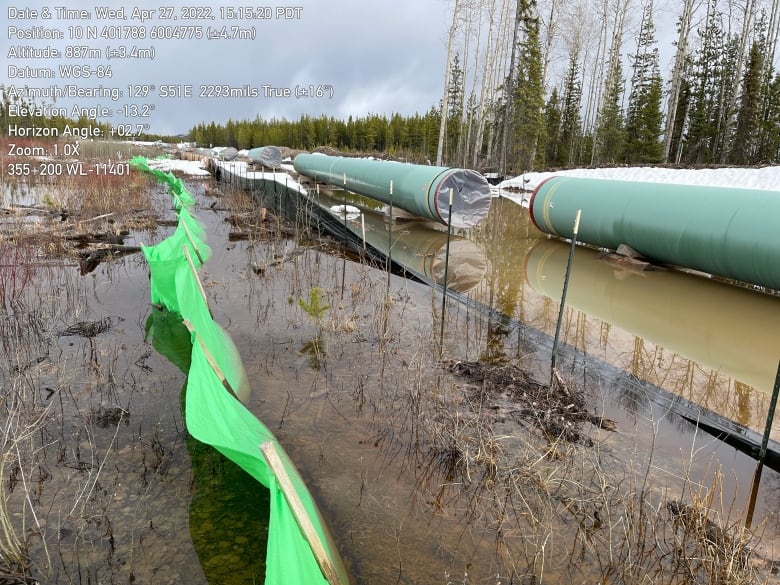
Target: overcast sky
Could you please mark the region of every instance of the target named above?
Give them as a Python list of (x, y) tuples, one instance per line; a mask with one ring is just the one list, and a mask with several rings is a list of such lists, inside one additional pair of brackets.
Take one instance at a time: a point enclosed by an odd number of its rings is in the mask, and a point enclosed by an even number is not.
[[(325, 114), (344, 119), (351, 115), (425, 112), (441, 99), (450, 8), (446, 0), (299, 0), (295, 3), (255, 4), (223, 0), (154, 0), (132, 0), (128, 3), (50, 0), (16, 0), (13, 7), (3, 6), (4, 28), (1, 51), (4, 56), (0, 81), (7, 87), (47, 87), (73, 84), (84, 88), (111, 87), (125, 92), (123, 99), (56, 99), (56, 106), (106, 106), (114, 113), (113, 117), (99, 119), (115, 125), (127, 122), (150, 123), (150, 132), (165, 134), (184, 133), (199, 122), (281, 117), (296, 119), (304, 113), (314, 116)], [(203, 39), (151, 39), (160, 26), (200, 26)], [(312, 85), (326, 94), (322, 97), (264, 97), (263, 85), (292, 90)], [(201, 86), (221, 86), (220, 91), (242, 91), (246, 85), (258, 91), (260, 96), (227, 99), (199, 97)], [(93, 69), (90, 79), (63, 79), (59, 70), (60, 65), (88, 65)], [(208, 27), (219, 30), (225, 25), (227, 34), (243, 35), (254, 27), (255, 40), (207, 39)], [(165, 84), (192, 86), (193, 97), (187, 99), (159, 96)], [(126, 20), (98, 20), (96, 8), (100, 6), (123, 7)], [(59, 59), (33, 59), (9, 56), (9, 52), (24, 55), (50, 47), (63, 53)], [(259, 17), (263, 6), (270, 8), (272, 19), (241, 19), (237, 11), (240, 5), (252, 6)], [(93, 19), (64, 19), (54, 8), (63, 5), (88, 11)], [(155, 88), (146, 99), (126, 95), (130, 84), (153, 84)], [(185, 6), (210, 8), (213, 19), (186, 19)], [(127, 104), (146, 108), (148, 118), (127, 118), (119, 111)], [(105, 25), (137, 28), (120, 30), (123, 37), (143, 35), (147, 38), (104, 38)], [(142, 58), (106, 59), (109, 49), (130, 52), (136, 46)], [(26, 68), (55, 70), (56, 79), (28, 77)], [(300, 18), (277, 18), (277, 8), (300, 7)], [(131, 18), (134, 7), (156, 11), (146, 22)], [(112, 77), (97, 78), (97, 66), (110, 66)], [(86, 51), (86, 58), (65, 57), (66, 46), (80, 53)], [(161, 20), (161, 5), (173, 7), (170, 19)], [(227, 20), (219, 7), (234, 9), (235, 19)], [(28, 37), (50, 36), (61, 31), (65, 39), (55, 40)], [(73, 39), (70, 27), (83, 32), (83, 39)], [(98, 39), (86, 39), (91, 27), (97, 32)], [(30, 19), (25, 9), (35, 10), (39, 19)], [(50, 19), (40, 19), (44, 7), (50, 11)], [(145, 58), (153, 46), (154, 60)], [(109, 35), (118, 29), (108, 28)]]

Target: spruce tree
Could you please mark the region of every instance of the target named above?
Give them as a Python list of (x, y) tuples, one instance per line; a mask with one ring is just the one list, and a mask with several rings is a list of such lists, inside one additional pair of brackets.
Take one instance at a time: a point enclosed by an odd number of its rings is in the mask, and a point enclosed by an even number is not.
[[(775, 74), (771, 81), (765, 85), (765, 95), (762, 101), (763, 106), (760, 119), (759, 142), (756, 155), (756, 162), (765, 164), (780, 162), (780, 74)], [(770, 69), (769, 75), (773, 74)]]
[(659, 58), (653, 22), (653, 7), (652, 2), (647, 5), (643, 14), (642, 23), (637, 42), (637, 50), (631, 59), (632, 65), (631, 91), (628, 102), (626, 121), (626, 138), (625, 163), (657, 163), (663, 160), (663, 144), (660, 140), (663, 118), (661, 111), (662, 83), (659, 66)]
[(461, 135), (462, 129), (463, 99), (465, 79), (463, 70), (460, 63), (460, 54), (455, 53), (450, 69), (450, 82), (448, 88), (448, 106), (446, 140), (444, 147), (444, 161), (448, 164), (457, 164), (463, 154), (458, 149), (462, 144)]
[(544, 105), (544, 92), (542, 74), (543, 67), (539, 35), (539, 21), (536, 11), (536, 1), (532, 0), (523, 16), (524, 39), (521, 44), (516, 78), (518, 82), (514, 98), (514, 122), (515, 132), (514, 141), (516, 145), (513, 168), (515, 173), (525, 172), (533, 168), (540, 139), (544, 132), (542, 112)]
[(762, 93), (761, 78), (764, 65), (761, 47), (758, 42), (754, 42), (751, 47), (746, 70), (743, 79), (736, 125), (728, 158), (730, 163), (742, 165), (757, 162), (755, 158), (758, 152)]
[(623, 159), (623, 152), (626, 138), (621, 104), (623, 91), (623, 85), (622, 70), (619, 58), (610, 59), (611, 66), (607, 74), (604, 90), (602, 105), (597, 117), (592, 155), (593, 164), (613, 164)]
[(726, 50), (723, 31), (720, 22), (722, 14), (716, 10), (715, 3), (711, 0), (704, 28), (698, 31), (701, 45), (694, 56), (688, 80), (691, 88), (688, 127), (684, 140), (682, 160), (688, 163), (713, 163), (717, 150), (717, 134), (720, 117), (720, 106), (722, 97), (723, 67), (722, 57)]
[(577, 156), (578, 152), (577, 147), (582, 133), (580, 112), (582, 95), (582, 82), (580, 76), (579, 51), (575, 48), (570, 52), (569, 65), (564, 82), (564, 93), (562, 102), (560, 130), (558, 134), (557, 157), (556, 164), (567, 166), (575, 165), (579, 162)]
[(553, 88), (550, 97), (545, 105), (544, 118), (545, 131), (544, 132), (544, 138), (543, 159), (538, 162), (541, 168), (551, 167), (559, 165), (559, 144), (558, 140), (561, 124), (561, 104), (559, 94), (557, 88)]

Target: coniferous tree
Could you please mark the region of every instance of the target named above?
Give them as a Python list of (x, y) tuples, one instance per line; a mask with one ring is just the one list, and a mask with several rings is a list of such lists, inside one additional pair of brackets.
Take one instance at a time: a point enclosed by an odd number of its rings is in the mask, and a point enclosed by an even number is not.
[(622, 159), (626, 136), (621, 105), (623, 90), (622, 70), (619, 59), (611, 59), (611, 67), (607, 74), (603, 98), (603, 104), (598, 114), (594, 136), (594, 141), (591, 161), (595, 164), (609, 163), (613, 164)]
[(780, 74), (775, 74), (769, 83), (765, 84), (765, 95), (762, 101), (763, 106), (760, 119), (759, 140), (756, 156), (756, 163), (777, 163), (780, 159)]
[(715, 3), (711, 0), (704, 28), (699, 30), (701, 45), (694, 57), (689, 77), (691, 92), (687, 132), (684, 138), (683, 153), (682, 159), (688, 163), (711, 163), (717, 150), (717, 135), (722, 91), (723, 69), (722, 57), (725, 51), (722, 28), (720, 24), (721, 14), (716, 10)]
[(754, 42), (751, 47), (747, 66), (743, 80), (736, 125), (728, 158), (729, 162), (742, 165), (756, 162), (760, 136), (759, 131), (762, 95), (761, 79), (763, 68), (763, 57), (761, 47), (758, 42)]
[(570, 52), (569, 65), (564, 82), (564, 90), (561, 111), (561, 122), (557, 137), (556, 159), (553, 164), (563, 166), (570, 166), (577, 163), (578, 145), (582, 133), (580, 111), (582, 92), (582, 85), (580, 76), (579, 52), (576, 48)]
[(541, 168), (556, 166), (559, 159), (558, 144), (558, 137), (561, 125), (561, 106), (560, 99), (557, 88), (553, 88), (550, 97), (545, 105), (544, 118), (545, 131), (544, 132), (544, 148), (541, 149), (543, 153), (543, 158), (540, 162)]
[(739, 77), (741, 73), (740, 39), (735, 35), (725, 41), (720, 61), (720, 69), (721, 73), (718, 90), (718, 100), (715, 106), (715, 132), (712, 162), (725, 163), (726, 157), (730, 149), (730, 140), (732, 136), (736, 119), (736, 105), (739, 91)]
[(511, 154), (514, 150), (514, 122), (515, 114), (514, 110), (518, 71), (517, 60), (518, 50), (522, 36), (523, 17), (528, 8), (526, 0), (516, 0), (513, 32), (511, 41), (509, 67), (508, 74), (503, 87), (503, 107), (500, 112), (501, 136), (501, 144), (499, 152), (499, 167), (502, 174), (506, 173), (511, 162)]
[(757, 31), (764, 27), (764, 23), (759, 22), (756, 28), (754, 24), (754, 17), (756, 9), (756, 0), (747, 0), (744, 4), (741, 33), (737, 36), (733, 36), (729, 45), (729, 58), (724, 68), (725, 73), (723, 97), (724, 97), (723, 109), (721, 115), (722, 126), (719, 130), (720, 148), (719, 156), (721, 163), (725, 163), (732, 149), (732, 141), (735, 135), (738, 116), (738, 102), (740, 95), (740, 86), (744, 83), (745, 77), (746, 62), (750, 56), (748, 47), (753, 45), (750, 40), (754, 27)]
[(463, 129), (462, 121), (463, 115), (463, 96), (465, 89), (465, 75), (460, 63), (460, 56), (457, 52), (453, 58), (453, 62), (450, 69), (451, 75), (449, 89), (446, 140), (443, 150), (444, 161), (450, 164), (457, 164), (463, 154), (458, 150), (463, 147), (461, 136)]
[(520, 47), (517, 76), (518, 82), (514, 106), (515, 118), (514, 122), (515, 132), (514, 141), (516, 146), (512, 165), (516, 173), (531, 170), (537, 155), (539, 142), (544, 133), (543, 114), (544, 101), (543, 74), (543, 67), (539, 35), (539, 20), (536, 14), (536, 0), (531, 0), (527, 10), (523, 17), (524, 39)]
[(662, 82), (659, 66), (659, 59), (654, 32), (653, 15), (653, 7), (652, 2), (645, 7), (635, 55), (631, 58), (633, 71), (626, 120), (626, 134), (627, 138), (625, 156), (625, 162), (658, 163), (663, 159), (663, 145), (660, 141), (663, 117), (661, 112)]

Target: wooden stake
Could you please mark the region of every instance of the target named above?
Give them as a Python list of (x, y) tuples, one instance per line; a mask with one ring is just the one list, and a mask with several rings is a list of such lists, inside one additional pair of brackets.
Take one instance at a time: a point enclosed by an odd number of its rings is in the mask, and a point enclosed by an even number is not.
[(188, 320), (183, 320), (183, 324), (191, 333), (195, 333), (196, 339), (200, 346), (209, 365), (224, 387), (234, 398), (239, 399), (229, 382), (204, 343), (192, 324)]
[(207, 297), (205, 291), (199, 278), (197, 270), (193, 262), (187, 246), (183, 245), (183, 251), (196, 282), (204, 302), (210, 315), (213, 320), (213, 315), (209, 306)]
[(201, 265), (205, 264), (205, 261), (201, 255), (197, 245), (185, 221), (180, 219), (180, 224), (183, 228), (187, 237), (195, 252), (198, 258)]
[(268, 440), (259, 446), (269, 466), (273, 472), (304, 537), (309, 544), (320, 569), (330, 585), (341, 585), (342, 581), (335, 569), (315, 528), (298, 494), (293, 485), (290, 477), (272, 441)]

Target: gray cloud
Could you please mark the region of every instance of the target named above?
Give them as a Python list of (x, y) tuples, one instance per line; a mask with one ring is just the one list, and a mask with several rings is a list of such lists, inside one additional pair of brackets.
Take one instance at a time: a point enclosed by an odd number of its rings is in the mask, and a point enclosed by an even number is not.
[[(301, 114), (330, 115), (340, 118), (376, 113), (381, 114), (425, 112), (440, 99), (444, 66), (448, 6), (445, 0), (400, 0), (390, 1), (342, 0), (301, 0), (294, 4), (282, 3), (278, 6), (301, 6), (300, 20), (220, 20), (220, 7), (237, 8), (234, 0), (217, 0), (206, 4), (191, 0), (135, 0), (125, 5), (126, 21), (11, 19), (6, 7), (2, 8), (8, 26), (56, 28), (65, 32), (65, 40), (8, 39), (7, 26), (0, 42), (0, 52), (7, 57), (10, 46), (55, 47), (64, 54), (59, 60), (4, 59), (0, 79), (4, 85), (40, 87), (73, 83), (83, 87), (112, 86), (126, 91), (129, 84), (153, 84), (156, 90), (146, 99), (94, 100), (58, 98), (57, 106), (91, 106), (90, 100), (111, 107), (114, 117), (102, 120), (116, 125), (125, 122), (148, 122), (153, 133), (180, 133), (201, 122), (280, 117), (296, 120)], [(242, 31), (254, 26), (255, 40), (150, 39), (153, 27), (162, 25), (192, 25), (216, 28), (238, 26)], [(99, 34), (105, 25), (142, 27), (147, 39), (69, 39), (68, 27), (95, 27)], [(111, 65), (112, 78), (62, 79), (59, 75), (59, 65)], [(154, 19), (143, 23), (129, 19), (133, 8), (159, 9), (160, 5), (173, 6), (177, 21)], [(50, 67), (58, 72), (58, 79), (8, 78), (8, 66)], [(296, 86), (325, 90), (326, 97), (264, 97), (262, 85), (295, 91)], [(201, 86), (240, 91), (246, 86), (259, 90), (259, 97), (221, 98), (199, 96)], [(156, 59), (104, 59), (108, 47), (144, 50), (154, 46)], [(101, 59), (65, 59), (65, 46), (84, 46), (101, 51)], [(215, 21), (181, 19), (184, 6), (211, 7)], [(126, 118), (116, 112), (125, 105), (154, 106), (148, 118)], [(162, 85), (192, 86), (192, 98), (159, 97)], [(66, 4), (59, 0), (20, 0), (15, 8), (40, 10)], [(80, 2), (77, 6), (95, 13), (95, 6), (121, 6), (115, 3)], [(277, 4), (267, 4), (275, 12)]]

